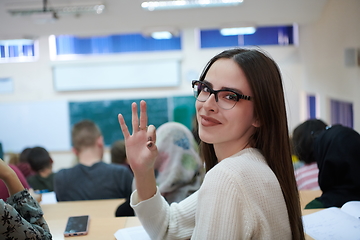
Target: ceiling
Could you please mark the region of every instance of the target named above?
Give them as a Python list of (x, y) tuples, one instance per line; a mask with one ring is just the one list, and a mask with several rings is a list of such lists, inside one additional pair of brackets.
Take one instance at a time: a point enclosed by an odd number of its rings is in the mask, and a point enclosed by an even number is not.
[(42, 24), (38, 24), (34, 22), (31, 16), (13, 16), (8, 13), (8, 9), (16, 7), (23, 8), (36, 7), (40, 9), (43, 7), (43, 0), (0, 0), (0, 39), (13, 38), (20, 38), (26, 36), (37, 36), (55, 34), (77, 34), (82, 35), (141, 32), (149, 28), (174, 28), (178, 29), (191, 28), (218, 28), (224, 26), (242, 25), (246, 23), (254, 23), (259, 26), (265, 26), (297, 23), (298, 24), (307, 24), (318, 20), (321, 15), (329, 0), (246, 0), (238, 6), (226, 7), (201, 8), (170, 10), (148, 11), (141, 9), (141, 0), (48, 0), (48, 7), (63, 4), (103, 3), (106, 7), (103, 13), (98, 15), (94, 14), (88, 14), (60, 16), (58, 20), (53, 23)]

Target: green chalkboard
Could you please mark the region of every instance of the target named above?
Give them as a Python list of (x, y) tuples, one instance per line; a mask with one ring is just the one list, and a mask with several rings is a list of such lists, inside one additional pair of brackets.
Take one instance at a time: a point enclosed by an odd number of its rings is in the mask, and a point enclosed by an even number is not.
[(173, 104), (173, 121), (178, 122), (183, 124), (191, 130), (193, 126), (193, 117), (194, 119), (196, 113), (195, 104), (195, 100), (194, 96), (180, 96), (178, 97), (174, 97), (172, 98)]
[[(141, 99), (128, 99), (126, 100), (108, 100), (98, 101), (76, 102), (69, 102), (71, 130), (73, 125), (82, 120), (87, 119), (94, 121), (100, 128), (104, 137), (105, 145), (109, 146), (118, 139), (124, 139), (118, 121), (118, 114), (121, 113), (124, 117), (130, 132), (132, 132), (131, 119), (131, 103), (134, 102), (139, 103)], [(144, 99), (147, 101), (148, 119), (149, 124), (153, 124), (157, 127), (166, 122), (169, 121), (167, 98), (160, 98), (156, 99)]]
[[(131, 117), (131, 106), (132, 102), (136, 102), (138, 105), (141, 99), (127, 99), (125, 100), (103, 100), (95, 101), (73, 102), (69, 102), (70, 122), (70, 128), (79, 121), (86, 119), (94, 121), (100, 128), (104, 137), (105, 145), (109, 146), (114, 142), (124, 138), (120, 128), (117, 117), (120, 112), (124, 117), (130, 132), (132, 132)], [(158, 98), (144, 99), (147, 103), (148, 123), (153, 125), (157, 128), (162, 124), (169, 121), (175, 121), (183, 124), (190, 129), (192, 129), (192, 120), (195, 114), (195, 98), (192, 96), (180, 96), (178, 97)]]

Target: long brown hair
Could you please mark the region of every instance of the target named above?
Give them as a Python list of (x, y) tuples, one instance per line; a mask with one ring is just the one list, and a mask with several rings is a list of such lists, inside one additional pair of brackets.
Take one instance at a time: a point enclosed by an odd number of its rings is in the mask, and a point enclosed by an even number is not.
[[(212, 58), (205, 67), (200, 77), (200, 81), (203, 81), (209, 69), (214, 62), (221, 58), (233, 59), (243, 71), (248, 81), (253, 93), (254, 109), (254, 115), (260, 121), (260, 126), (256, 130), (249, 140), (249, 145), (260, 150), (264, 156), (269, 166), (276, 176), (281, 187), (286, 204), (292, 233), (292, 239), (304, 239), (304, 235), (299, 197), (292, 164), (286, 111), (282, 81), (280, 71), (276, 63), (268, 56), (258, 49), (242, 49), (238, 48), (224, 51)], [(217, 164), (218, 161), (212, 144), (200, 142), (200, 150), (206, 166), (207, 171)]]

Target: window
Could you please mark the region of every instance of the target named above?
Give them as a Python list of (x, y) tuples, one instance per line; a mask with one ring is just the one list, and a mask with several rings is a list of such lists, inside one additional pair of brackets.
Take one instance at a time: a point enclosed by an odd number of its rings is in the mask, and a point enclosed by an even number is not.
[(317, 111), (316, 106), (316, 96), (314, 95), (307, 95), (307, 115), (308, 119), (313, 119), (317, 118), (316, 109)]
[(229, 47), (234, 46), (248, 46), (255, 45), (259, 46), (264, 45), (294, 45), (296, 41), (293, 37), (297, 35), (293, 33), (297, 28), (294, 26), (275, 26), (273, 27), (258, 27), (255, 33), (246, 35), (240, 35), (224, 36), (220, 33), (220, 29), (204, 30), (200, 30), (200, 42), (201, 48)]
[(36, 45), (34, 40), (26, 39), (17, 39), (13, 40), (0, 40), (0, 62), (15, 62), (34, 61), (36, 60), (37, 52)]
[(337, 124), (341, 124), (348, 127), (353, 128), (353, 104), (349, 102), (340, 101), (331, 99), (331, 123), (332, 125)]
[(181, 50), (181, 37), (179, 36), (168, 39), (155, 39), (151, 37), (146, 37), (140, 34), (120, 34), (116, 35), (102, 36), (81, 37), (66, 35), (61, 35), (51, 38), (55, 43), (55, 56), (68, 55), (94, 55), (109, 54), (131, 52), (141, 52), (158, 51)]

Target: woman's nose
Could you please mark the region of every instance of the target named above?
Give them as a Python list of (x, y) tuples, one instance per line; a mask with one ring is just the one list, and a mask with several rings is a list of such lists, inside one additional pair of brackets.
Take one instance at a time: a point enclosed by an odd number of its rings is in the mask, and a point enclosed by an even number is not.
[(218, 110), (218, 106), (216, 100), (215, 94), (211, 94), (207, 100), (203, 103), (203, 108), (204, 106), (205, 110), (210, 111), (216, 111)]

